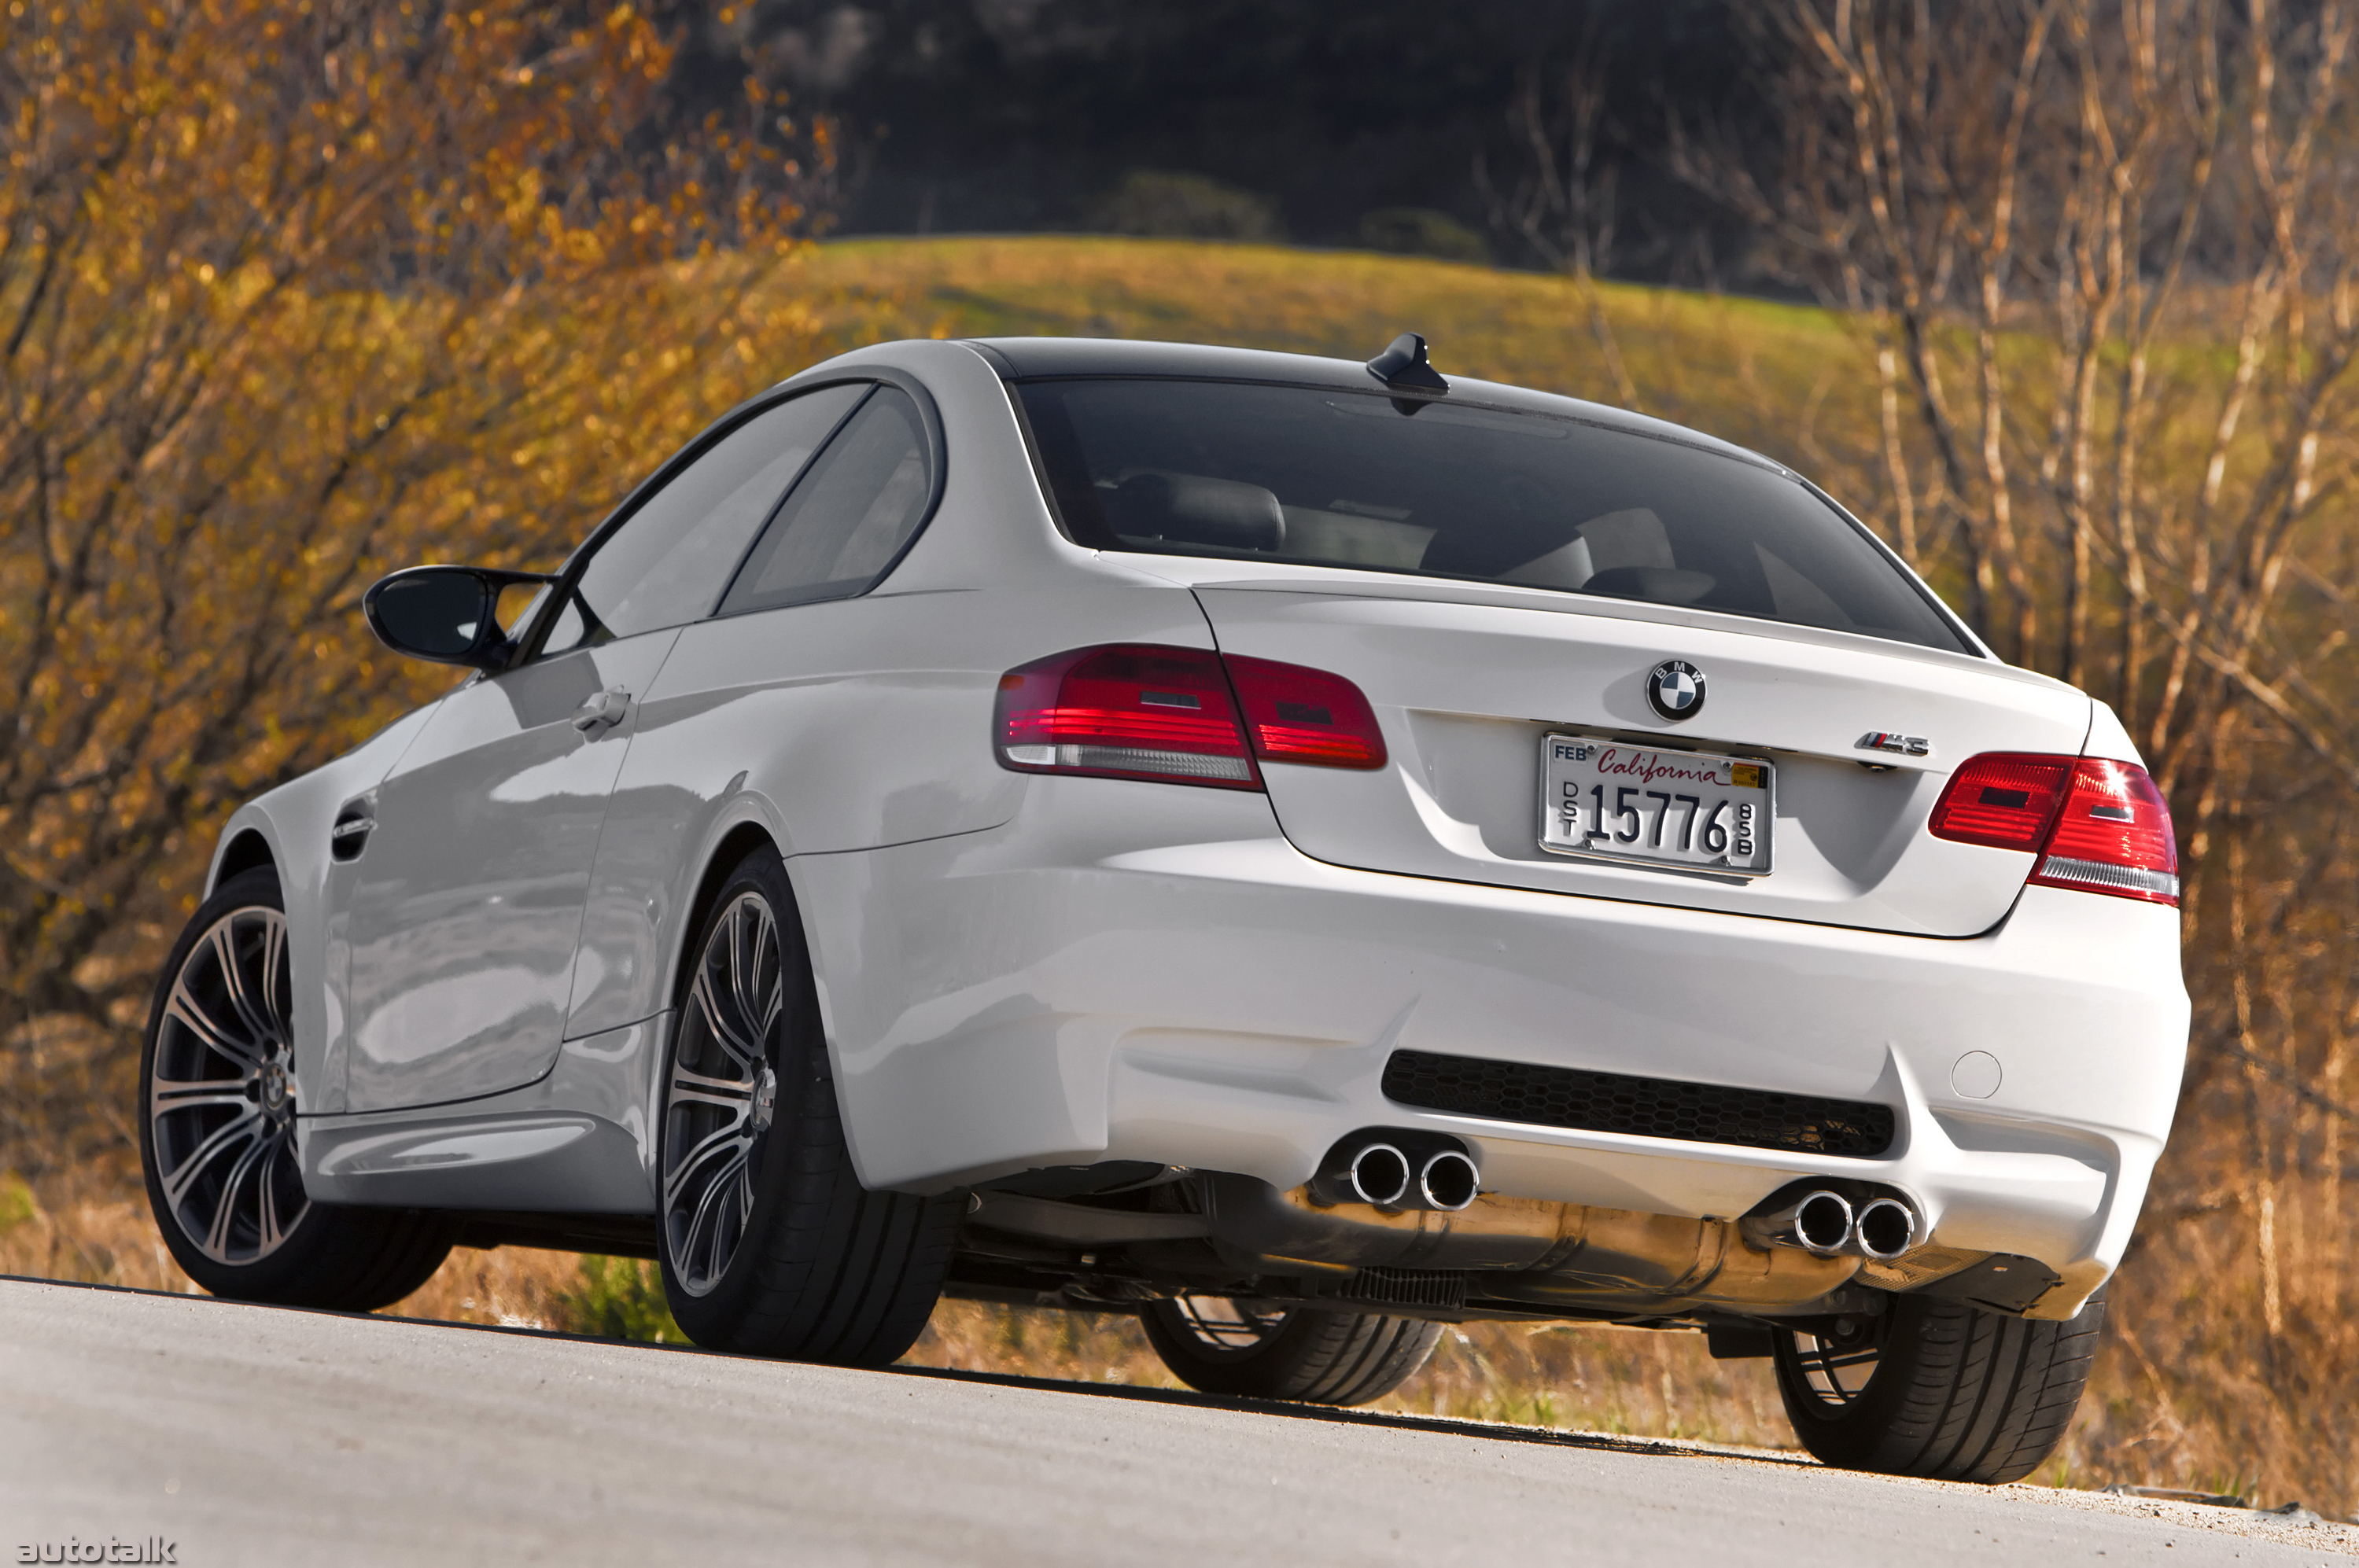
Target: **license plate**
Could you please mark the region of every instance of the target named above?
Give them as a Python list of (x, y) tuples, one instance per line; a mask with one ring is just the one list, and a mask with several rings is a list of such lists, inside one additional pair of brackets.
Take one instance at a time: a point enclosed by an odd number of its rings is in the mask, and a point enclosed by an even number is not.
[(1638, 747), (1574, 734), (1550, 734), (1544, 738), (1540, 847), (1554, 853), (1626, 863), (1710, 871), (1756, 878), (1769, 873), (1774, 808), (1774, 769), (1757, 759)]

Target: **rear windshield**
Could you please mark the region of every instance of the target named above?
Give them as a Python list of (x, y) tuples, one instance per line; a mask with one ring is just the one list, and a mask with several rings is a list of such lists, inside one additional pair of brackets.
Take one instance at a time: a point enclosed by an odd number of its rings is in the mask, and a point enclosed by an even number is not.
[(1862, 530), (1793, 480), (1754, 463), (1663, 440), (1550, 416), (1333, 391), (1245, 384), (1139, 379), (1086, 379), (1024, 383), (1017, 388), (1066, 527), (1077, 542), (1098, 548), (1281, 561), (1504, 583), (1701, 609), (1970, 653), (1949, 622)]

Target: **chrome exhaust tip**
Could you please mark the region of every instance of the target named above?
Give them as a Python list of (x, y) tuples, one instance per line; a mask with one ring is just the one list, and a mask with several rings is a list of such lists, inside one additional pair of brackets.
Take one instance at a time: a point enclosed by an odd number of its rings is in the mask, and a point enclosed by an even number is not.
[(1480, 1189), (1479, 1169), (1467, 1154), (1454, 1150), (1446, 1150), (1430, 1156), (1419, 1173), (1419, 1193), (1426, 1206), (1434, 1210), (1454, 1212), (1465, 1209), (1473, 1203)]
[(1362, 1202), (1386, 1207), (1398, 1206), (1408, 1193), (1412, 1173), (1410, 1162), (1401, 1150), (1387, 1142), (1371, 1142), (1355, 1151), (1346, 1170), (1346, 1181), (1353, 1195)]
[(1915, 1212), (1907, 1205), (1896, 1199), (1880, 1196), (1860, 1208), (1853, 1227), (1857, 1252), (1873, 1261), (1888, 1261), (1908, 1253), (1917, 1243), (1919, 1224)]
[(1850, 1203), (1839, 1194), (1822, 1189), (1809, 1195), (1794, 1206), (1792, 1225), (1795, 1239), (1806, 1249), (1821, 1256), (1841, 1253), (1853, 1238), (1855, 1218)]
[(1840, 1194), (1823, 1188), (1807, 1194), (1777, 1210), (1746, 1217), (1738, 1223), (1741, 1236), (1756, 1248), (1797, 1247), (1821, 1257), (1840, 1255), (1852, 1244), (1854, 1234), (1854, 1216), (1851, 1204)]

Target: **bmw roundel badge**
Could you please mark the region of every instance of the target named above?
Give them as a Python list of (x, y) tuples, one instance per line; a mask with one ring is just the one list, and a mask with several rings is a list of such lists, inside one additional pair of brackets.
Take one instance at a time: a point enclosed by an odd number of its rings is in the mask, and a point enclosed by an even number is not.
[(1651, 707), (1664, 720), (1680, 721), (1692, 718), (1702, 708), (1707, 693), (1704, 675), (1690, 663), (1675, 659), (1658, 664), (1647, 678), (1647, 695)]

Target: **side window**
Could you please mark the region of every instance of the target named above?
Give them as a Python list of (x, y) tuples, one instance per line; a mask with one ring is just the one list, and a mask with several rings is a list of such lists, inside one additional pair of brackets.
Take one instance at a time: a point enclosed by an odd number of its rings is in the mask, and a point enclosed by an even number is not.
[(879, 386), (810, 467), (761, 536), (722, 604), (723, 614), (853, 596), (866, 590), (893, 561), (922, 521), (932, 481), (924, 429), (918, 408), (908, 395), (891, 386)]
[(748, 544), (778, 499), (830, 433), (869, 388), (847, 384), (806, 394), (757, 414), (726, 436), (666, 484), (599, 546), (542, 649), (545, 654), (684, 623), (710, 614)]

